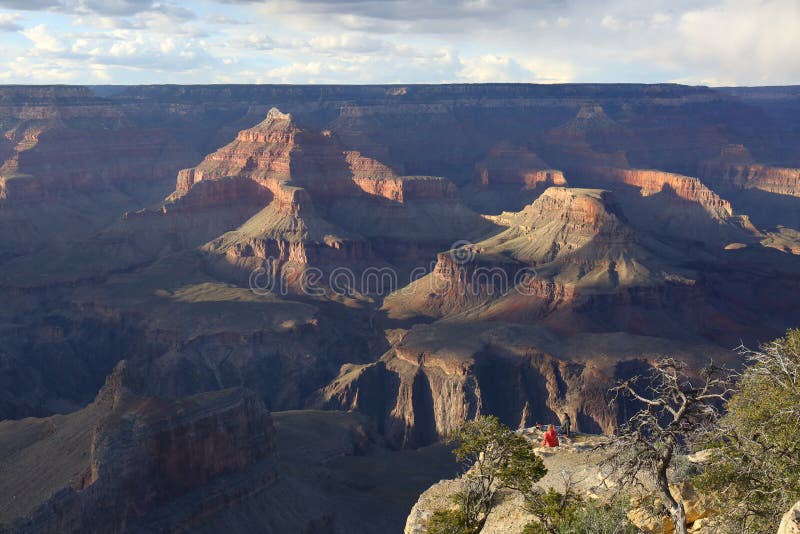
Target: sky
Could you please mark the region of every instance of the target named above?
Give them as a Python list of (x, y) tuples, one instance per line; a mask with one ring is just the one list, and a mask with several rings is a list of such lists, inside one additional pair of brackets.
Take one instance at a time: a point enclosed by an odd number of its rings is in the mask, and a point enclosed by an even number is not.
[(505, 82), (555, 83), (576, 82), (673, 82), (700, 85), (775, 85), (800, 84), (800, 0), (231, 0), (198, 0), (191, 2), (160, 0), (0, 0), (0, 84), (23, 83), (116, 84), (178, 83), (416, 83)]

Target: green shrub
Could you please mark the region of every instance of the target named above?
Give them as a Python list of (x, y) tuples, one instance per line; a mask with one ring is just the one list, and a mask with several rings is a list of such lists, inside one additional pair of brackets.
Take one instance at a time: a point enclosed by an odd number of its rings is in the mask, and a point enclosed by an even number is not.
[(610, 504), (606, 504), (594, 501), (589, 501), (576, 510), (568, 527), (559, 531), (559, 534), (632, 534), (638, 532), (635, 526), (626, 518), (630, 507), (628, 500), (617, 499)]
[(458, 506), (457, 511), (447, 510), (436, 511), (427, 525), (427, 533), (440, 532), (479, 532), (494, 505), (497, 492), (501, 490), (513, 490), (528, 493), (547, 471), (542, 460), (535, 452), (526, 438), (510, 429), (493, 416), (481, 416), (465, 423), (451, 438), (459, 444), (453, 451), (458, 461), (462, 463), (466, 471), (462, 478), (462, 489), (451, 497)]
[(530, 499), (528, 510), (540, 520), (527, 524), (522, 534), (633, 534), (639, 531), (628, 519), (627, 514), (630, 506), (628, 499), (616, 499), (610, 504), (593, 500), (585, 501), (575, 495), (566, 497), (552, 488), (547, 492), (541, 494), (539, 502), (531, 507)]
[(697, 488), (717, 497), (721, 518), (730, 522), (728, 529), (734, 532), (773, 532), (777, 530), (781, 517), (800, 497), (800, 330), (790, 330), (785, 336), (761, 347), (759, 351), (744, 351), (750, 363), (739, 380), (736, 393), (727, 404), (727, 412), (708, 444), (713, 453), (704, 473), (696, 481)]
[(454, 509), (452, 510), (438, 510), (433, 513), (427, 523), (426, 530), (427, 534), (473, 534), (479, 531), (470, 526), (465, 512), (460, 509)]

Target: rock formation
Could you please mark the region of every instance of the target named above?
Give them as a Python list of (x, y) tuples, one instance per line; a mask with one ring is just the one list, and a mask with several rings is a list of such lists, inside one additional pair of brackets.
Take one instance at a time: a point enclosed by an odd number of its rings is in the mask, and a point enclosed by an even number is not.
[(774, 167), (756, 163), (747, 148), (740, 144), (725, 146), (721, 151), (719, 157), (701, 163), (700, 170), (700, 176), (712, 183), (740, 189), (754, 189), (780, 195), (800, 197), (800, 168)]
[(777, 534), (796, 534), (800, 533), (800, 503), (796, 503), (782, 518)]
[(699, 179), (675, 174), (657, 171), (633, 169), (597, 169), (596, 174), (599, 179), (617, 182), (639, 188), (641, 195), (645, 197), (661, 193), (673, 194), (677, 197), (689, 202), (697, 203), (713, 215), (723, 218), (732, 214), (730, 203), (722, 199), (716, 194), (701, 183)]
[[(388, 451), (364, 417), (354, 413), (302, 411), (269, 414), (254, 394), (238, 387), (179, 399), (143, 397), (133, 393), (143, 385), (130, 367), (119, 366), (91, 405), (69, 415), (0, 423), (0, 489), (12, 498), (0, 500), (0, 532), (114, 532), (213, 531), (250, 532), (255, 524), (262, 532), (320, 531), (367, 533), (400, 526), (418, 493), (438, 478), (454, 475), (447, 447), (432, 447), (425, 451)], [(57, 455), (59, 462), (41, 461)]]
[[(509, 228), (488, 239), (468, 246), (462, 251), (454, 250), (439, 254), (435, 271), (397, 295), (387, 298), (385, 305), (391, 315), (404, 316), (415, 313), (438, 316), (471, 310), (482, 315), (509, 320), (546, 315), (560, 305), (575, 300), (578, 294), (590, 288), (589, 293), (615, 292), (621, 287), (647, 287), (667, 282), (666, 265), (641, 244), (615, 197), (607, 191), (551, 187), (533, 203), (517, 213), (505, 213), (492, 220)], [(683, 275), (676, 271), (672, 279), (681, 280)], [(513, 316), (503, 312), (503, 308), (513, 312)], [(493, 302), (493, 308), (487, 308), (488, 302)]]
[(490, 152), (487, 158), (476, 164), (475, 169), (476, 180), (484, 187), (506, 185), (521, 188), (533, 188), (539, 185), (548, 185), (563, 186), (567, 185), (563, 173), (551, 168), (535, 154), (523, 148), (514, 146), (509, 143), (498, 143)]
[[(125, 516), (131, 529), (249, 532), (396, 530), (415, 496), (445, 462), (430, 449), (389, 451), (432, 444), (475, 413), (494, 413), (512, 427), (546, 421), (566, 410), (581, 431), (610, 432), (626, 417), (625, 407), (609, 407), (604, 392), (615, 380), (644, 372), (655, 357), (672, 355), (700, 368), (710, 356), (723, 363), (740, 342), (754, 347), (796, 325), (800, 206), (796, 190), (800, 93), (793, 88), (719, 89), (673, 85), (454, 85), (442, 86), (266, 86), (0, 87), (0, 386), (0, 441), (1, 515), (19, 525), (77, 525), (90, 516), (111, 529)], [(274, 418), (279, 452), (252, 447), (251, 422), (265, 414), (259, 403), (274, 411), (317, 406), (358, 412), (293, 412)], [(340, 267), (362, 279), (369, 268), (374, 282), (345, 292), (304, 291), (304, 273), (329, 274)], [(141, 382), (133, 397), (91, 401), (121, 359)], [(250, 291), (250, 274), (288, 280), (290, 287)], [(122, 495), (132, 504), (120, 513), (100, 509)], [(197, 478), (174, 475), (185, 461), (197, 466)], [(224, 452), (231, 463), (204, 455), (205, 445)], [(5, 513), (18, 505), (30, 511), (49, 502), (39, 513)], [(92, 428), (98, 428), (92, 475)], [(175, 455), (172, 447), (186, 445), (186, 459)], [(145, 494), (124, 486), (134, 479)], [(201, 519), (198, 505), (213, 511)]]
[[(316, 132), (297, 126), (291, 115), (272, 109), (261, 123), (238, 134), (236, 140), (210, 155), (199, 166), (179, 172), (177, 187), (163, 208), (164, 213), (196, 207), (221, 206), (264, 198), (266, 206), (240, 227), (211, 242), (206, 248), (239, 271), (249, 273), (261, 267), (269, 267), (271, 276), (286, 277), (285, 270), (300, 271), (310, 265), (327, 269), (339, 267), (358, 268), (366, 262), (380, 263), (373, 252), (373, 244), (388, 261), (397, 261), (411, 245), (431, 246), (427, 241), (439, 246), (456, 234), (442, 231), (447, 224), (472, 232), (488, 227), (487, 223), (460, 205), (455, 186), (445, 178), (428, 176), (399, 176), (389, 167), (356, 151), (345, 150), (329, 131)], [(399, 215), (415, 221), (416, 228), (406, 228), (400, 233), (393, 231)], [(426, 220), (435, 214), (445, 219), (435, 233)]]
[(735, 215), (729, 202), (710, 189), (697, 178), (659, 171), (636, 169), (604, 168), (594, 168), (590, 171), (594, 177), (602, 182), (634, 188), (639, 194), (634, 196), (628, 191), (618, 191), (626, 209), (637, 224), (651, 232), (687, 239), (692, 239), (719, 246), (738, 241), (751, 243), (761, 236), (759, 230), (755, 228), (746, 215)]
[(517, 324), (442, 322), (415, 326), (374, 364), (343, 366), (338, 377), (320, 392), (317, 405), (337, 409), (354, 409), (371, 416), (390, 442), (397, 446), (418, 446), (444, 438), (465, 421), (481, 413), (495, 414), (511, 427), (527, 427), (537, 423), (558, 422), (561, 412), (569, 413), (577, 428), (585, 432), (610, 432), (624, 415), (624, 407), (610, 407), (606, 399), (607, 389), (616, 379), (647, 372), (649, 354), (669, 354), (693, 361), (707, 357), (709, 349), (719, 358), (730, 359), (725, 353), (707, 346), (702, 348), (677, 345), (655, 338), (622, 334), (594, 334), (560, 338), (547, 330)]
[[(225, 390), (175, 401), (137, 397), (126, 384), (128, 372), (123, 364), (109, 378), (93, 403), (83, 410), (60, 418), (29, 423), (36, 437), (9, 451), (1, 463), (7, 482), (13, 474), (16, 487), (4, 489), (18, 497), (3, 507), (2, 521), (16, 520), (11, 525), (11, 532), (120, 532), (177, 503), (182, 496), (192, 494), (192, 498), (174, 511), (175, 528), (186, 528), (218, 508), (224, 508), (272, 483), (275, 478), (274, 467), (266, 464), (275, 451), (275, 433), (269, 414), (256, 396), (243, 390)], [(246, 486), (216, 484), (224, 477), (250, 470)], [(40, 463), (41, 454), (57, 454), (66, 462), (59, 466)], [(15, 478), (23, 469), (28, 473), (26, 483)]]

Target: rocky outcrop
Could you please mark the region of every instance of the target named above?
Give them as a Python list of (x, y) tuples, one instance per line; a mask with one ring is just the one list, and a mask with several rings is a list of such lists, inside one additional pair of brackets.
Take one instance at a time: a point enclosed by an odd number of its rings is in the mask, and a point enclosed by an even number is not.
[(638, 188), (643, 196), (649, 196), (659, 194), (673, 195), (678, 198), (698, 204), (711, 213), (723, 218), (731, 216), (733, 212), (729, 202), (721, 198), (696, 178), (660, 171), (636, 169), (619, 169), (607, 168), (596, 170), (596, 175), (599, 179), (623, 184)]
[[(570, 490), (586, 500), (607, 499), (612, 496), (614, 489), (605, 479), (598, 465), (604, 456), (602, 446), (605, 440), (603, 436), (582, 434), (573, 440), (560, 436), (560, 445), (555, 448), (539, 448), (543, 434), (541, 430), (533, 427), (518, 430), (520, 434), (528, 439), (547, 469), (547, 474), (535, 484), (544, 491), (551, 488), (564, 493), (564, 478), (570, 478), (572, 486)], [(406, 520), (404, 534), (425, 534), (428, 521), (435, 511), (456, 508), (452, 497), (464, 487), (464, 477), (441, 480), (424, 491), (412, 508)], [(505, 489), (499, 492), (493, 507), (480, 531), (481, 534), (502, 534), (512, 532), (523, 532), (527, 524), (538, 521), (527, 509), (525, 498), (517, 491)]]
[(304, 135), (303, 131), (295, 125), (290, 116), (273, 108), (262, 122), (253, 127), (239, 132), (235, 140), (206, 157), (197, 167), (179, 171), (176, 188), (173, 198), (187, 194), (191, 188), (202, 181), (217, 180), (232, 176), (246, 177), (275, 192), (280, 183), (291, 180), (291, 154), (296, 144)]
[(622, 287), (657, 285), (665, 281), (664, 267), (640, 243), (614, 195), (606, 191), (556, 187), (550, 187), (531, 205), (516, 213), (504, 213), (490, 220), (508, 228), (488, 239), (439, 254), (433, 272), (401, 292), (386, 299), (384, 306), (393, 315), (416, 313), (437, 317), (463, 313), (505, 320), (534, 320), (550, 314), (560, 307), (578, 302), (581, 293), (614, 293)]
[(440, 199), (454, 198), (456, 190), (452, 183), (441, 177), (398, 176), (391, 168), (356, 151), (343, 149), (329, 130), (318, 132), (301, 128), (295, 122), (290, 114), (284, 114), (273, 107), (262, 122), (238, 133), (236, 140), (208, 156), (195, 168), (182, 170), (179, 174), (174, 198), (187, 194), (191, 188), (204, 181), (217, 180), (231, 176), (249, 179), (268, 189), (277, 197), (283, 195), (284, 183), (307, 189), (312, 197), (326, 198), (364, 194), (402, 203), (409, 200)]
[(199, 166), (179, 172), (177, 187), (162, 209), (166, 214), (202, 208), (255, 205), (261, 202), (263, 207), (240, 226), (211, 241), (205, 248), (223, 260), (217, 271), (241, 278), (271, 262), (272, 276), (281, 276), (287, 262), (293, 271), (314, 267), (329, 270), (339, 267), (358, 270), (368, 261), (378, 267), (384, 262), (372, 255), (376, 249), (391, 260), (409, 261), (403, 251), (412, 247), (431, 248), (453, 240), (462, 232), (480, 230), (490, 225), (460, 204), (455, 185), (445, 178), (433, 176), (399, 176), (390, 167), (356, 151), (345, 150), (329, 130), (318, 131), (298, 126), (292, 116), (273, 108), (262, 122), (238, 133), (236, 140), (206, 157)]
[(572, 120), (558, 128), (561, 132), (576, 137), (590, 135), (619, 135), (623, 133), (622, 127), (608, 116), (602, 106), (596, 103), (586, 103), (581, 105), (576, 115)]
[(416, 326), (375, 364), (344, 367), (337, 378), (320, 393), (319, 404), (329, 408), (358, 410), (371, 416), (394, 446), (417, 447), (443, 438), (479, 413), (493, 413), (511, 427), (526, 427), (538, 422), (557, 421), (562, 411), (570, 413), (577, 426), (585, 431), (611, 431), (616, 428), (618, 415), (603, 399), (613, 371), (563, 359), (550, 352), (546, 342), (516, 328), (485, 324), (461, 325)]
[(788, 511), (783, 515), (777, 534), (796, 534), (800, 533), (800, 502), (798, 502)]
[[(683, 505), (686, 516), (686, 526), (690, 532), (702, 534), (710, 534), (716, 530), (703, 525), (707, 519), (716, 513), (713, 507), (713, 501), (711, 497), (698, 493), (689, 481), (669, 485), (670, 492), (678, 502)], [(636, 527), (649, 534), (670, 534), (675, 531), (674, 524), (671, 518), (667, 516), (655, 515), (651, 509), (661, 507), (661, 502), (657, 497), (654, 501), (652, 496), (634, 499), (628, 517)]]
[(701, 177), (709, 182), (739, 189), (754, 189), (780, 195), (800, 197), (800, 169), (796, 168), (776, 167), (756, 163), (749, 151), (743, 144), (733, 144), (723, 148), (719, 157), (701, 163), (699, 173)]
[[(23, 512), (11, 525), (11, 532), (124, 532), (128, 525), (143, 521), (151, 514), (163, 514), (171, 505), (176, 528), (186, 528), (206, 516), (268, 486), (275, 480), (274, 468), (265, 463), (275, 453), (275, 433), (269, 414), (255, 395), (242, 389), (225, 390), (174, 401), (136, 396), (136, 380), (122, 363), (109, 378), (94, 403), (84, 410), (65, 419), (66, 432), (84, 432), (80, 425), (92, 424), (82, 459), (88, 463), (81, 477), (60, 488), (65, 481), (53, 480), (47, 482), (54, 492), (47, 500)], [(59, 448), (58, 432), (14, 453), (15, 462), (31, 462), (36, 451), (45, 447)], [(235, 483), (217, 484), (226, 477), (250, 469), (246, 487)], [(193, 504), (173, 505), (181, 496), (193, 494)], [(29, 465), (31, 471), (53, 467)]]
[(508, 143), (499, 143), (493, 147), (486, 159), (476, 164), (475, 169), (476, 180), (483, 187), (514, 186), (525, 188), (534, 188), (540, 185), (567, 186), (566, 181), (562, 172), (551, 168), (534, 153), (524, 148), (518, 147)]
[(731, 243), (753, 244), (763, 237), (761, 233), (751, 222), (747, 215), (735, 213), (730, 202), (724, 199), (697, 178), (654, 170), (609, 168), (603, 167), (590, 170), (591, 177), (602, 181), (617, 194), (633, 226), (646, 233), (659, 234), (673, 239), (703, 243), (707, 246), (721, 248)]
[(369, 195), (383, 198), (401, 203), (417, 200), (454, 200), (457, 196), (457, 190), (451, 182), (443, 177), (427, 176), (404, 176), (386, 179), (364, 178), (354, 178), (354, 183), (363, 191)]
[[(216, 180), (207, 180), (200, 182), (189, 190), (185, 195), (174, 198), (162, 205), (160, 212), (164, 214), (172, 214), (182, 212), (190, 212), (217, 207), (226, 207), (240, 205), (263, 205), (271, 201), (274, 197), (273, 193), (259, 184), (242, 177), (227, 177)], [(153, 211), (149, 210), (141, 210), (143, 211), (125, 214), (126, 218), (133, 216), (144, 216)], [(274, 199), (284, 205), (291, 205), (291, 196), (288, 200), (282, 194), (279, 198)]]

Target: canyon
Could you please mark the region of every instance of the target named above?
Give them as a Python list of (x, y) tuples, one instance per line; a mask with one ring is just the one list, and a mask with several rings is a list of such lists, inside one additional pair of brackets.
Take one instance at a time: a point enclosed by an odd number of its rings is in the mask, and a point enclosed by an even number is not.
[(610, 405), (607, 391), (616, 381), (645, 373), (657, 357), (678, 357), (698, 371), (710, 360), (737, 367), (737, 345), (756, 346), (797, 325), (800, 314), (800, 115), (781, 112), (800, 103), (800, 90), (767, 88), (747, 90), (674, 85), (600, 84), (566, 85), (479, 84), (387, 86), (262, 86), (0, 87), (0, 370), (0, 532), (304, 531), (315, 532), (399, 532), (422, 490), (456, 471), (443, 440), (469, 418), (490, 412), (515, 429), (556, 421), (567, 412), (579, 432), (613, 434), (632, 406)]

